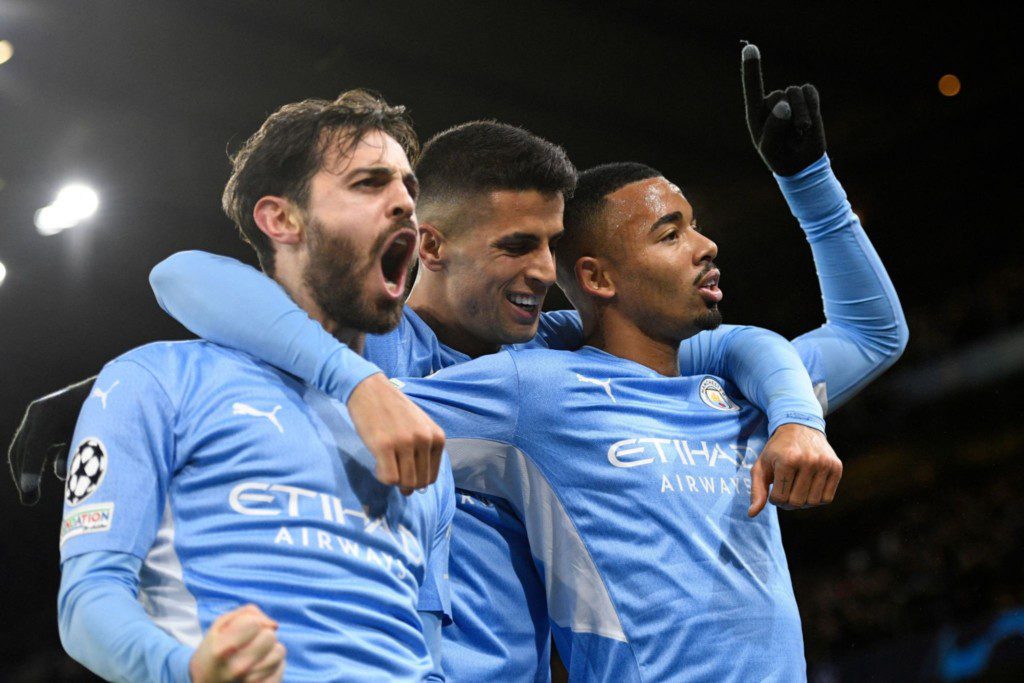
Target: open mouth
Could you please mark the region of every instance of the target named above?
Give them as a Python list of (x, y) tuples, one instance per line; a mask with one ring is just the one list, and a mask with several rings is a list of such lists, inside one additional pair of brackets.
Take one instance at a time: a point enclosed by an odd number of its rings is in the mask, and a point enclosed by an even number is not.
[(417, 235), (415, 231), (407, 229), (397, 231), (385, 244), (380, 262), (382, 274), (386, 290), (394, 299), (404, 295), (405, 283), (409, 268), (415, 253)]
[(538, 312), (543, 302), (543, 296), (530, 294), (514, 293), (506, 293), (506, 298), (509, 302), (522, 311), (532, 316)]
[(723, 297), (723, 291), (719, 288), (720, 272), (716, 269), (712, 269), (699, 281), (698, 290), (703, 298), (709, 303), (717, 303), (721, 301)]

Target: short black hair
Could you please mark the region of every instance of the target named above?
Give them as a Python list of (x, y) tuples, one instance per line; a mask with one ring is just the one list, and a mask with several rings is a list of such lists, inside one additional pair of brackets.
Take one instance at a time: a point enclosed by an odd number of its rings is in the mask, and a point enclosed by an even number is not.
[(566, 202), (563, 221), (564, 232), (556, 253), (559, 275), (559, 284), (568, 295), (568, 287), (573, 286), (575, 279), (574, 269), (576, 261), (582, 256), (600, 254), (606, 246), (607, 231), (603, 229), (602, 216), (606, 203), (606, 197), (621, 188), (632, 183), (663, 176), (661, 172), (649, 166), (635, 162), (618, 162), (597, 166), (580, 173), (574, 194)]
[(436, 134), (424, 146), (415, 170), (419, 183), (418, 212), (425, 221), (433, 220), (432, 213), (449, 209), (467, 199), (498, 190), (525, 191), (533, 190), (543, 193), (571, 195), (576, 185), (578, 172), (562, 148), (522, 128), (493, 121), (471, 121)]
[(378, 130), (388, 134), (400, 144), (412, 164), (420, 146), (405, 107), (389, 105), (380, 95), (368, 90), (356, 89), (342, 93), (336, 100), (309, 99), (283, 106), (273, 113), (231, 158), (233, 171), (222, 196), (222, 207), (241, 232), (243, 239), (255, 249), (262, 268), (269, 275), (274, 275), (274, 249), (271, 241), (256, 225), (253, 215), (254, 206), (263, 196), (276, 195), (288, 198), (304, 210), (308, 200), (310, 180), (322, 166), (329, 148), (339, 144), (341, 154), (346, 154), (368, 133)]

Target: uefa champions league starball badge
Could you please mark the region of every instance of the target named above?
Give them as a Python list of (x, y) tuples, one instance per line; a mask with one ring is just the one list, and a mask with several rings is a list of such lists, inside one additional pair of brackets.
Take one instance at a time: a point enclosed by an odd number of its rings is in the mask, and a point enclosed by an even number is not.
[(93, 437), (89, 437), (80, 442), (68, 467), (65, 488), (65, 498), (68, 505), (73, 506), (88, 498), (100, 485), (107, 469), (107, 455), (101, 441)]

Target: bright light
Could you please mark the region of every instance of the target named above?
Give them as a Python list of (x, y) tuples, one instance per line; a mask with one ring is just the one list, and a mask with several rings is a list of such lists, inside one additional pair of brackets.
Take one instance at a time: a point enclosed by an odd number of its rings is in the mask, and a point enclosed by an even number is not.
[(89, 187), (79, 184), (73, 184), (64, 187), (59, 191), (55, 200), (51, 205), (44, 207), (36, 212), (34, 221), (39, 233), (46, 236), (58, 234), (63, 231), (76, 226), (82, 221), (94, 215), (99, 205), (99, 201), (97, 193)]
[(13, 46), (8, 40), (0, 40), (0, 64), (3, 64), (10, 60), (14, 52)]
[(0, 262), (0, 285), (2, 285), (6, 277), (7, 273), (6, 268), (2, 262)]
[(952, 97), (958, 94), (961, 89), (961, 83), (957, 76), (950, 74), (946, 74), (941, 77), (938, 83), (938, 88), (941, 94), (947, 97)]
[(81, 220), (93, 216), (97, 210), (99, 201), (97, 193), (89, 187), (79, 184), (72, 184), (61, 189), (57, 196), (54, 206), (63, 208)]

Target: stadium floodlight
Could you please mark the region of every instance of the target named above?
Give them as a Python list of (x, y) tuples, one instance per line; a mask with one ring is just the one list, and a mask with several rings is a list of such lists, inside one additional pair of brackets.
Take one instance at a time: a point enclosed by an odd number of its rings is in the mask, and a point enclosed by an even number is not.
[(7, 270), (3, 262), (0, 262), (0, 286), (2, 286), (7, 274)]
[(82, 221), (93, 216), (98, 208), (99, 200), (97, 193), (87, 186), (80, 184), (72, 184), (66, 186), (59, 191), (53, 203), (36, 211), (34, 222), (39, 233), (47, 236), (57, 234), (63, 231), (76, 226)]

